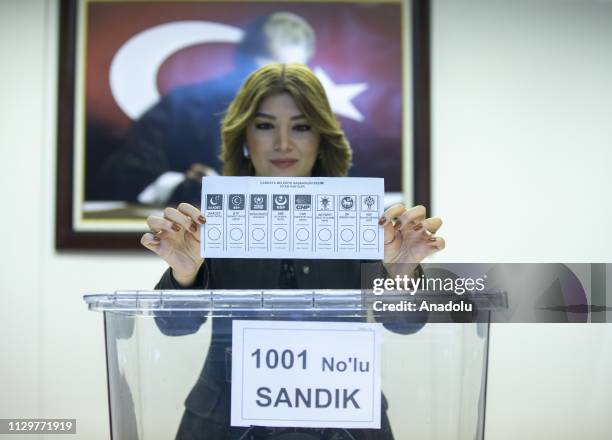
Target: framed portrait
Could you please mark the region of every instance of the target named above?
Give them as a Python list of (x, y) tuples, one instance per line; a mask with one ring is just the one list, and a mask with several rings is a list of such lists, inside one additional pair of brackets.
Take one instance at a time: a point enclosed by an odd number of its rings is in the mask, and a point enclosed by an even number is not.
[(145, 219), (183, 201), (199, 204), (202, 176), (222, 174), (220, 124), (227, 106), (246, 77), (256, 68), (270, 62), (298, 62), (308, 65), (324, 86), (331, 105), (353, 149), (353, 165), (348, 176), (363, 177), (384, 177), (388, 202), (398, 200), (429, 205), (429, 4), (427, 0), (345, 1), (261, 1), (60, 0), (60, 70), (59, 74), (56, 249), (139, 248), (139, 238), (147, 229)]

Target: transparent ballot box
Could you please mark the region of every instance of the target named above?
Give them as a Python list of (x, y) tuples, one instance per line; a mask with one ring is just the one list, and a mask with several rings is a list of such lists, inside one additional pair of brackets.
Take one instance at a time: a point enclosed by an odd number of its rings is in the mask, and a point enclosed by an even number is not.
[[(380, 310), (381, 298), (358, 290), (284, 291), (137, 291), (83, 296), (90, 310), (104, 312), (111, 431), (113, 439), (243, 439), (312, 440), (377, 439), (483, 439), (484, 426), (490, 312), (506, 307), (503, 293), (480, 294), (476, 297), (465, 296), (462, 301), (475, 306), (471, 313), (457, 309), (436, 311)], [(450, 297), (421, 291), (408, 299), (414, 303), (448, 303)], [(401, 303), (396, 295), (390, 302)]]

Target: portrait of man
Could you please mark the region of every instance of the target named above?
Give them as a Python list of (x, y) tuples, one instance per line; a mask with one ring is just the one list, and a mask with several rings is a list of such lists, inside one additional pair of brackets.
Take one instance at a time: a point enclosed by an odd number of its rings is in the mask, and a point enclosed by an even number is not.
[(329, 97), (332, 108), (346, 132), (354, 152), (351, 176), (385, 177), (386, 191), (402, 191), (402, 125), (404, 81), (402, 75), (402, 5), (398, 3), (369, 4), (365, 3), (201, 2), (90, 2), (84, 12), (87, 29), (84, 54), (84, 131), (82, 150), (83, 178), (74, 183), (83, 187), (74, 194), (83, 194), (80, 207), (83, 224), (91, 220), (117, 218), (143, 218), (149, 209), (185, 201), (199, 204), (202, 176), (220, 174), (222, 165), (218, 156), (221, 142), (219, 128), (226, 107), (250, 72), (269, 62), (295, 62), (308, 65), (321, 81)]

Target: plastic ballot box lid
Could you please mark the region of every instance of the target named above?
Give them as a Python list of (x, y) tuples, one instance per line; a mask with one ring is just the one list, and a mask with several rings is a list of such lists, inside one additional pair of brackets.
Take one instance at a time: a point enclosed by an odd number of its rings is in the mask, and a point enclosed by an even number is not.
[(409, 302), (421, 307), (424, 302), (429, 312), (461, 312), (469, 308), (474, 316), (483, 312), (501, 311), (508, 307), (507, 293), (499, 291), (470, 292), (460, 295), (447, 292), (431, 291), (419, 291), (414, 293), (398, 292), (387, 292), (379, 294), (364, 290), (282, 290), (278, 289), (262, 290), (245, 290), (177, 290), (117, 291), (111, 294), (88, 294), (83, 296), (89, 310), (116, 313), (124, 315), (163, 316), (170, 313), (193, 312), (218, 316), (232, 316), (249, 315), (256, 311), (276, 316), (280, 314), (301, 315), (352, 316), (356, 317), (375, 316), (384, 316), (386, 312), (410, 312), (406, 308)]

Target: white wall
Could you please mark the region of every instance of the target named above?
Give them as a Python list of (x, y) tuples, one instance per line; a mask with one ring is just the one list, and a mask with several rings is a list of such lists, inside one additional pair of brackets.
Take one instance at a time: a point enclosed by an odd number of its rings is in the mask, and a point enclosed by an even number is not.
[(443, 258), (464, 261), (518, 261), (611, 262), (612, 229), (608, 228), (612, 207), (607, 191), (612, 185), (612, 174), (608, 171), (612, 160), (612, 56), (612, 3), (593, 0), (495, 0), (433, 0), (432, 72), (433, 202), (436, 213), (448, 219), (444, 228), (449, 246)]
[[(605, 189), (612, 187), (612, 176), (605, 171), (612, 158), (612, 81), (612, 3), (600, 1), (501, 1), (433, 0), (433, 200), (435, 212), (446, 220), (442, 232), (449, 245), (439, 261), (611, 261), (612, 232), (608, 227), (612, 209)], [(65, 438), (108, 439), (108, 430), (102, 320), (99, 314), (87, 312), (81, 298), (82, 293), (152, 286), (164, 266), (151, 256), (123, 253), (55, 253), (54, 245), (56, 83), (58, 21), (56, 0), (4, 0), (0, 2), (0, 47), (3, 58), (0, 74), (0, 147), (3, 159), (0, 180), (4, 205), (0, 219), (4, 252), (0, 272), (0, 417), (61, 417), (78, 419), (78, 435)], [(612, 385), (604, 373), (612, 370), (611, 326), (522, 326), (496, 327), (493, 332), (487, 427), (488, 439), (609, 438), (612, 426), (606, 411), (612, 404)]]
[(55, 198), (56, 100), (58, 45), (58, 13), (56, 0), (1, 0), (0, 5), (0, 52), (3, 56), (0, 81), (1, 110), (0, 127), (0, 146), (3, 158), (1, 180), (3, 207), (0, 219), (3, 253), (0, 270), (0, 418), (31, 417), (76, 418), (78, 436), (70, 435), (65, 438), (100, 439), (109, 438), (103, 322), (100, 314), (88, 312), (82, 298), (83, 293), (113, 291), (118, 288), (152, 288), (164, 267), (156, 258), (140, 253), (57, 253), (54, 249)]
[[(471, 262), (612, 262), (612, 206), (609, 192), (612, 187), (612, 74), (612, 2), (580, 0), (432, 0), (432, 75), (433, 201), (435, 214), (445, 218), (444, 233), (448, 246), (438, 261)], [(612, 384), (608, 378), (612, 367), (612, 325), (497, 325), (492, 329), (486, 431), (488, 439), (612, 439)]]
[[(3, 206), (0, 218), (0, 229), (4, 231), (2, 241), (3, 255), (0, 267), (0, 323), (2, 334), (0, 341), (0, 396), (11, 396), (0, 400), (0, 417), (13, 417), (32, 413), (36, 415), (40, 410), (41, 386), (41, 355), (42, 311), (39, 305), (41, 282), (38, 275), (41, 269), (41, 260), (38, 249), (43, 237), (43, 225), (50, 214), (42, 211), (40, 192), (43, 187), (43, 169), (42, 154), (44, 142), (41, 127), (43, 116), (43, 84), (41, 74), (44, 65), (42, 42), (46, 20), (44, 8), (37, 4), (23, 5), (20, 12), (21, 20), (11, 20), (5, 13), (10, 4), (2, 4), (0, 15), (0, 52), (3, 56), (0, 78), (1, 96), (3, 102), (0, 121), (0, 146), (3, 158), (0, 175)], [(27, 18), (29, 27), (26, 35), (21, 26)], [(24, 37), (17, 51), (15, 44), (20, 35)], [(18, 191), (8, 189), (20, 187)], [(20, 85), (19, 90), (13, 89)]]

